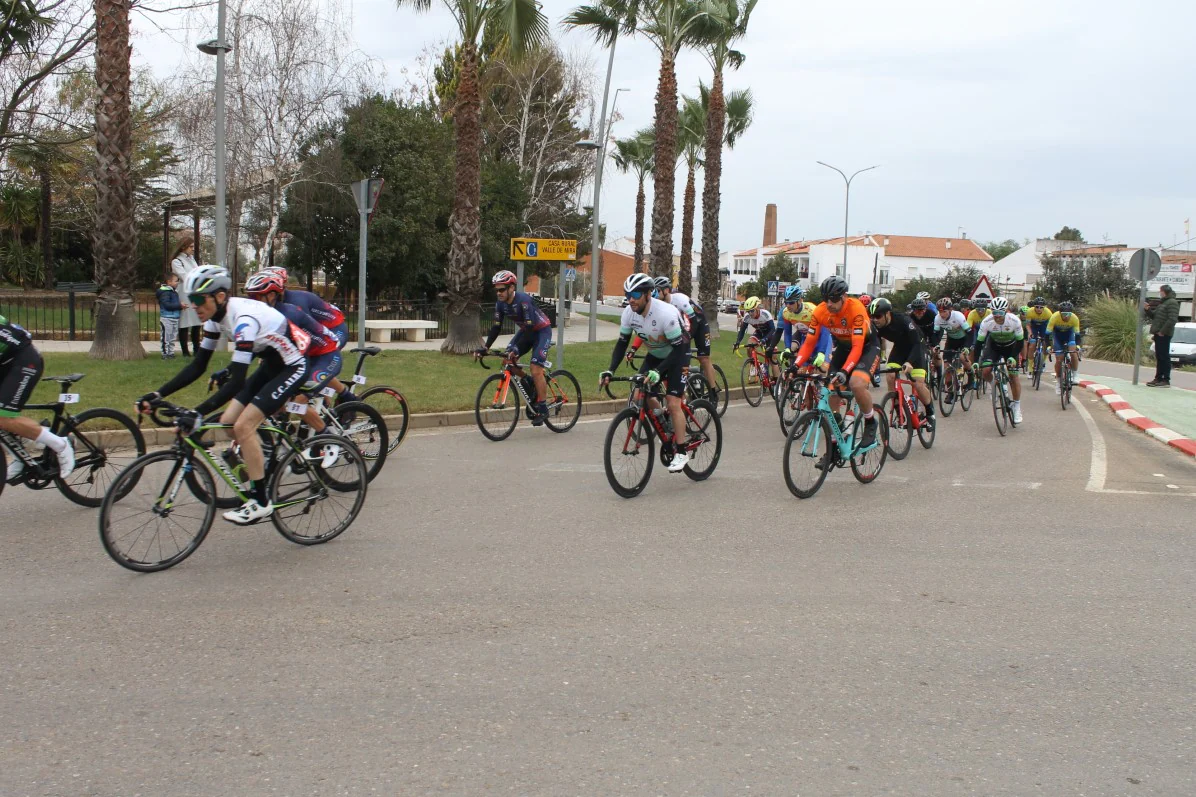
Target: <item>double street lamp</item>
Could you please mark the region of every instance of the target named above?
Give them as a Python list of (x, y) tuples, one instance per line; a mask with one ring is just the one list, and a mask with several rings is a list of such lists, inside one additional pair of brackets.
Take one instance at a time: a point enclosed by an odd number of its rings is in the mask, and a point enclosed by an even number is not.
[(879, 164), (864, 168), (855, 172), (849, 177), (841, 170), (831, 165), (821, 161), (817, 161), (818, 164), (831, 169), (839, 173), (845, 181), (846, 188), (845, 199), (844, 242), (844, 274), (846, 279), (847, 269), (848, 237), (848, 224), (850, 185), (853, 179), (859, 174), (879, 167)]

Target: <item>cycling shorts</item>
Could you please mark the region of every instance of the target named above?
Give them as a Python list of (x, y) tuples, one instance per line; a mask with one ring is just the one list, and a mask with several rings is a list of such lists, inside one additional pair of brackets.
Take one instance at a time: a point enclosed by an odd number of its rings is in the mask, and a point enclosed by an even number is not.
[(307, 377), (301, 389), (305, 392), (313, 393), (318, 391), (339, 374), (343, 367), (343, 359), (339, 350), (309, 358)]
[(959, 338), (955, 338), (947, 337), (944, 351), (948, 352), (964, 350), (971, 348), (973, 340), (974, 332), (971, 331)]
[(1076, 334), (1074, 328), (1069, 327), (1064, 329), (1057, 329), (1052, 332), (1053, 344), (1053, 350), (1056, 355), (1062, 354), (1071, 346), (1077, 345)]
[(39, 352), (30, 344), (12, 355), (11, 361), (0, 368), (0, 417), (17, 417), (27, 403), (43, 372), (44, 364)]
[(701, 315), (696, 315), (690, 322), (690, 334), (696, 351), (698, 356), (705, 357), (710, 356), (711, 348), (711, 338), (709, 324), (706, 318)]
[[(869, 378), (875, 374), (879, 364), (880, 354), (879, 342), (866, 342), (859, 360), (854, 368), (854, 372), (864, 372)], [(830, 368), (832, 373), (842, 370), (850, 355), (852, 347), (850, 343), (837, 343), (834, 347), (832, 354)]]
[(346, 320), (339, 325), (329, 330), (336, 336), (340, 343), (339, 348), (343, 348), (347, 343), (349, 339), (349, 327)]
[(266, 417), (275, 414), (298, 392), (308, 371), (308, 363), (306, 359), (292, 365), (284, 364), (278, 354), (271, 350), (259, 355), (261, 363), (234, 398), (241, 406), (255, 405)]
[(979, 360), (982, 367), (990, 367), (997, 359), (1019, 358), (1022, 350), (1023, 341), (1018, 340), (1007, 344), (996, 343), (992, 338), (987, 338)]
[(1047, 335), (1047, 326), (1050, 321), (1032, 321), (1029, 322), (1030, 334), (1031, 339), (1046, 337)]
[(894, 345), (887, 360), (889, 366), (897, 365), (897, 371), (908, 362), (912, 365), (911, 378), (926, 378), (927, 358), (925, 347), (922, 343), (903, 346)]
[(671, 354), (665, 358), (661, 358), (649, 353), (645, 357), (638, 373), (644, 374), (651, 370), (659, 371), (666, 383), (666, 395), (677, 397), (682, 397), (685, 386), (682, 373), (684, 361), (689, 358)]
[(520, 356), (525, 355), (528, 351), (532, 351), (531, 364), (543, 367), (548, 365), (548, 351), (551, 344), (551, 328), (547, 327), (539, 330), (530, 330), (521, 329), (516, 332), (507, 347), (507, 351), (514, 351)]

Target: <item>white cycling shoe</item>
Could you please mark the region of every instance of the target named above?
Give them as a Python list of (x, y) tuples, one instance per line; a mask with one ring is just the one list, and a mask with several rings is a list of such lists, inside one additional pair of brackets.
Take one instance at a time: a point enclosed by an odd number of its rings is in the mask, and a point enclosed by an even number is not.
[(25, 466), (23, 461), (12, 454), (13, 460), (9, 463), (6, 474), (6, 481), (11, 481), (19, 477), (24, 472)]
[(1055, 395), (1061, 395), (1061, 387), (1060, 385), (1057, 381), (1054, 387), (1054, 391)]
[(1013, 415), (1013, 420), (1015, 424), (1023, 424), (1023, 419), (1022, 412), (1019, 404), (1015, 404), (1011, 407)]
[(341, 447), (333, 444), (327, 444), (318, 449), (313, 447), (304, 451), (304, 457), (310, 462), (319, 462), (321, 467), (326, 470), (334, 466), (340, 458), (341, 452)]
[(223, 517), (230, 522), (240, 525), (246, 525), (268, 517), (273, 514), (274, 508), (271, 502), (262, 507), (256, 500), (252, 499), (243, 504), (240, 508), (223, 513)]
[(683, 471), (689, 461), (689, 454), (686, 452), (677, 452), (674, 455), (668, 467), (669, 472), (674, 473)]
[(68, 437), (66, 446), (61, 452), (57, 452), (56, 456), (59, 464), (59, 479), (65, 479), (72, 473), (75, 468), (75, 454), (72, 443)]

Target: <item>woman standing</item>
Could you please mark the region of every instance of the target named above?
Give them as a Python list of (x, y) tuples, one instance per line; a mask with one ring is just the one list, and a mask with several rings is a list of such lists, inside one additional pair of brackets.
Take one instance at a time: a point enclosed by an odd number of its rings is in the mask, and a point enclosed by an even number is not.
[[(186, 296), (180, 296), (182, 308), (179, 320), (179, 343), (184, 357), (190, 357), (189, 345), (198, 350), (202, 325), (194, 308)], [(171, 267), (174, 274), (180, 278), (180, 284), (184, 284), (188, 273), (199, 266), (194, 257), (195, 243), (192, 235), (183, 235), (172, 257)]]

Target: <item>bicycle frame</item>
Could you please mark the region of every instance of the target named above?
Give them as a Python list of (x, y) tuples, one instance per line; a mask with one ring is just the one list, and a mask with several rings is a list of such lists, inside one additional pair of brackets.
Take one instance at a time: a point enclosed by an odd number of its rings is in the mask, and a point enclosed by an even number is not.
[[(58, 473), (47, 473), (41, 464), (41, 457), (36, 457), (29, 452), (21, 438), (6, 431), (0, 431), (0, 441), (24, 464), (25, 470), (21, 480), (26, 481), (33, 479), (53, 479)], [(51, 433), (58, 435), (67, 424), (73, 425), (74, 417), (65, 411), (66, 403), (62, 401), (42, 404), (26, 404), (24, 410), (52, 411), (53, 417), (49, 429)], [(76, 436), (77, 440), (89, 448), (88, 456), (95, 453), (92, 444), (83, 436)], [(86, 457), (77, 457), (76, 469), (87, 466)], [(69, 384), (63, 387), (69, 388)]]
[[(648, 410), (648, 398), (655, 399), (668, 413), (666, 398), (657, 390), (649, 391), (644, 385), (644, 376), (637, 375), (625, 379), (633, 383), (630, 402), (639, 410), (638, 423), (649, 422), (662, 444), (675, 444), (660, 418)], [(687, 422), (692, 421), (697, 425), (697, 421), (688, 404), (683, 399), (681, 408)], [(624, 444), (624, 451), (632, 441), (638, 447), (639, 443), (634, 434), (634, 426), (629, 426)], [(702, 440), (694, 440), (684, 443), (684, 451), (691, 453), (701, 445)]]
[(749, 350), (748, 358), (756, 369), (757, 376), (760, 378), (761, 386), (765, 392), (771, 391), (775, 381), (771, 374), (771, 367), (772, 363), (766, 358), (760, 356), (758, 349), (763, 344), (758, 342), (756, 343), (749, 343), (745, 345)]
[(899, 417), (903, 422), (910, 422), (915, 432), (927, 425), (917, 413), (913, 412), (910, 402), (910, 398), (914, 390), (914, 382), (902, 372), (897, 372), (894, 387), (898, 400), (897, 404)]
[[(853, 454), (852, 447), (853, 439), (845, 435), (839, 424), (835, 414), (830, 405), (830, 399), (832, 395), (849, 400), (853, 397), (851, 393), (838, 390), (833, 391), (823, 383), (819, 387), (819, 396), (817, 411), (823, 420), (829, 423), (835, 445), (842, 460), (850, 460)], [(823, 423), (818, 423), (810, 426), (802, 443), (802, 453), (818, 451), (823, 431)], [(862, 454), (884, 443), (878, 434), (877, 442), (867, 448), (853, 453)]]

